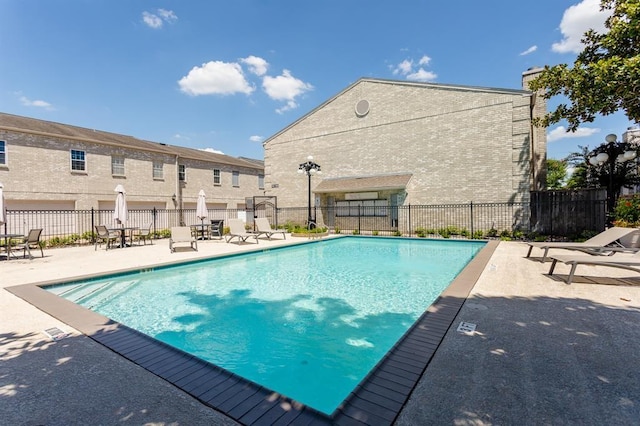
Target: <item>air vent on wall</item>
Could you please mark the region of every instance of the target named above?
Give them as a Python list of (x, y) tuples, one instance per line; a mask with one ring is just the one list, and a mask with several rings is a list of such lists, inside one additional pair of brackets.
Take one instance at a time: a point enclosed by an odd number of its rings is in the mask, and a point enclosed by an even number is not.
[(361, 100), (356, 104), (355, 108), (355, 112), (358, 117), (362, 117), (368, 114), (370, 106), (370, 105), (368, 100)]

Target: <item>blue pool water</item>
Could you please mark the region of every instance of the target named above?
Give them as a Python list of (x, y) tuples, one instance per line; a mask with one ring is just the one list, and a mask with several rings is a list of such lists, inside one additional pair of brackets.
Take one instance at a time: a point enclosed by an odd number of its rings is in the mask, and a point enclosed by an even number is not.
[(190, 353), (327, 414), (331, 413), (449, 284), (483, 246), (485, 242), (382, 238), (348, 237), (262, 252), (252, 253), (94, 280), (56, 286), (48, 290), (164, 342)]

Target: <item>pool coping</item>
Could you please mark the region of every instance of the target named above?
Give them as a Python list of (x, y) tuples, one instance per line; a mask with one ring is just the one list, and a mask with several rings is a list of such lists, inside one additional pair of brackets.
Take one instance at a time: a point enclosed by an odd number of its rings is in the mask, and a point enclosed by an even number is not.
[(456, 278), (330, 416), (303, 405), (223, 369), (170, 346), (62, 298), (40, 287), (68, 281), (68, 279), (6, 287), (8, 291), (81, 332), (97, 342), (167, 381), (212, 408), (243, 424), (252, 425), (302, 424), (375, 425), (392, 424), (403, 408), (468, 296), (500, 242), (488, 240), (486, 246), (481, 249)]

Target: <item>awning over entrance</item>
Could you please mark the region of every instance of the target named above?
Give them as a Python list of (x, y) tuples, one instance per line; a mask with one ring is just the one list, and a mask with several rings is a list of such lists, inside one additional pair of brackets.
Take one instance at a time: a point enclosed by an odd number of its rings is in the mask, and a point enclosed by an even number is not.
[(413, 174), (385, 174), (383, 175), (377, 175), (357, 177), (350, 177), (327, 179), (323, 179), (312, 192), (316, 193), (360, 192), (369, 191), (378, 191), (400, 189), (405, 189)]

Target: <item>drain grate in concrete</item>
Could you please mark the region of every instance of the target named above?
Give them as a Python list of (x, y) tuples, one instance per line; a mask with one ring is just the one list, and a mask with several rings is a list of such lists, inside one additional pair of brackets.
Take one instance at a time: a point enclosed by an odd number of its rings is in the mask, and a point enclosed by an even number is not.
[(457, 329), (458, 332), (463, 333), (473, 333), (476, 329), (476, 324), (462, 321), (459, 325)]
[(56, 341), (63, 339), (69, 336), (69, 333), (66, 333), (56, 327), (54, 327), (44, 330), (44, 333), (53, 340)]

